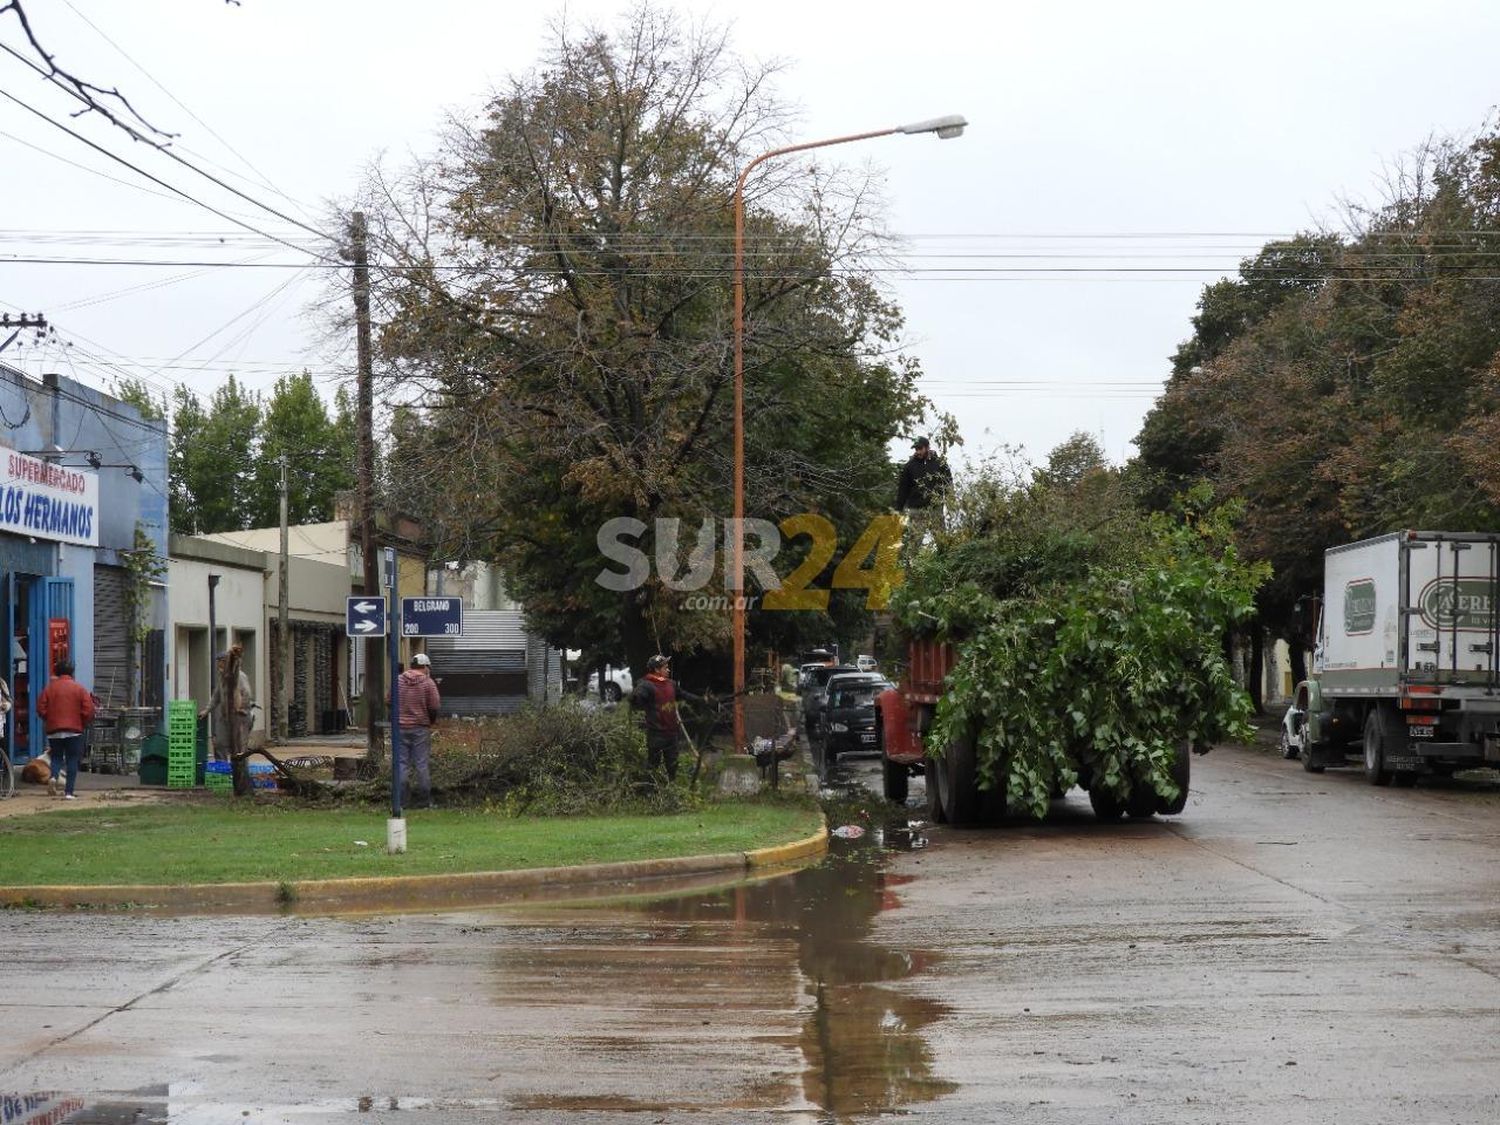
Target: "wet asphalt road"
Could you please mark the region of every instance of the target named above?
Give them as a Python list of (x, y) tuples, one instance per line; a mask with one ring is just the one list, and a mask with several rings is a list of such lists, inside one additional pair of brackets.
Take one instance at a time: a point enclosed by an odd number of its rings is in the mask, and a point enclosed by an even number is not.
[[(323, 1122), (399, 1111), (402, 1121), (868, 1120), (890, 1112), (941, 1122), (1496, 1122), (1500, 1113), (1500, 790), (1479, 785), (1380, 791), (1350, 772), (1312, 776), (1266, 753), (1222, 749), (1197, 762), (1189, 809), (1178, 819), (1099, 826), (1078, 793), (1056, 806), (1049, 822), (967, 832), (904, 830), (906, 816), (798, 876), (639, 900), (371, 918), (184, 918), (13, 912), (0, 917), (7, 955), (0, 995), (0, 1089), (88, 1107), (75, 1121)], [(843, 765), (841, 778), (877, 782), (873, 758)]]

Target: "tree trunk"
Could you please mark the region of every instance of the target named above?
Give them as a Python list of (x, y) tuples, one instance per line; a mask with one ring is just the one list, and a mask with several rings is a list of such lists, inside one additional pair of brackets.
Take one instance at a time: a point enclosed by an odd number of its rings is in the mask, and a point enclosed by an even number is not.
[(642, 602), (643, 597), (649, 599), (650, 593), (644, 590), (622, 592), (621, 634), (625, 649), (625, 656), (633, 678), (637, 680), (645, 676), (647, 659), (655, 652), (653, 637), (650, 632), (647, 610), (649, 602)]
[(1295, 638), (1289, 642), (1289, 649), (1291, 669), (1291, 677), (1295, 691), (1295, 685), (1307, 680), (1307, 670), (1306, 655), (1300, 640)]
[(1249, 671), (1247, 677), (1247, 688), (1256, 713), (1261, 714), (1264, 710), (1265, 653), (1264, 648), (1265, 634), (1263, 629), (1257, 624), (1251, 627), (1250, 636), (1251, 643)]

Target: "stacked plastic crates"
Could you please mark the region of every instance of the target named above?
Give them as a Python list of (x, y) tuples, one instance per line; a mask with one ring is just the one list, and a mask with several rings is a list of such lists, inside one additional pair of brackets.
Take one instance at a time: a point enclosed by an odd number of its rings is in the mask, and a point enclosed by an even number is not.
[(192, 788), (196, 780), (197, 730), (197, 706), (194, 700), (173, 700), (168, 703), (168, 746), (167, 783), (169, 788)]

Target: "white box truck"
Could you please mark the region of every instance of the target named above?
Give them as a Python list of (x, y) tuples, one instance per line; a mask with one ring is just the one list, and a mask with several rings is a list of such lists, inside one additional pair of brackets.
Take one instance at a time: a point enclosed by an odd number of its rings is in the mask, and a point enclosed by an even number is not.
[(1310, 680), (1298, 685), (1283, 725), (1283, 751), (1313, 773), (1344, 762), (1347, 749), (1362, 749), (1366, 776), (1373, 785), (1410, 784), (1423, 773), (1450, 774), (1459, 769), (1500, 765), (1500, 621), (1494, 606), (1500, 575), (1500, 534), (1403, 531), (1330, 549), (1325, 554), (1324, 586)]

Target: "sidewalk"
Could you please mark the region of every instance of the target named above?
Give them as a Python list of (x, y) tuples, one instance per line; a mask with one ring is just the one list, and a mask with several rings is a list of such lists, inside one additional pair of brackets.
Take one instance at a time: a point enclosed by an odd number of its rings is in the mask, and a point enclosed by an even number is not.
[[(32, 785), (17, 779), (15, 793), (10, 799), (0, 800), (0, 817), (113, 804), (122, 807), (187, 799), (203, 795), (203, 788), (180, 789), (143, 785), (135, 771), (120, 774), (98, 773), (80, 770), (75, 788), (75, 802), (49, 796), (46, 784)], [(362, 730), (338, 735), (303, 737), (270, 750), (282, 761), (314, 758), (365, 758), (366, 749)], [(250, 762), (266, 761), (259, 757), (251, 757)]]

